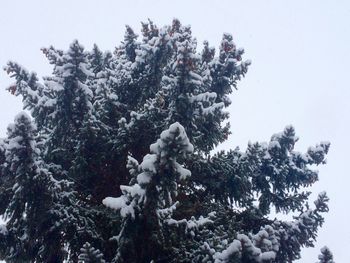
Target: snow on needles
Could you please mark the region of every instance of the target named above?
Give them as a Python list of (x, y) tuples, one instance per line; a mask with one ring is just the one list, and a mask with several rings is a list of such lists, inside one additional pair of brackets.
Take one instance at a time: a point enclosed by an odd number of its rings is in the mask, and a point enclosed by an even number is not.
[[(119, 210), (123, 218), (129, 215), (134, 219), (136, 210), (140, 211), (144, 202), (147, 197), (147, 188), (155, 174), (164, 177), (169, 177), (173, 181), (185, 179), (192, 173), (175, 160), (179, 156), (185, 157), (193, 152), (194, 148), (190, 142), (182, 125), (177, 122), (171, 125), (168, 129), (162, 132), (158, 141), (150, 146), (150, 152), (152, 153), (145, 155), (141, 164), (139, 164), (134, 158), (129, 157), (127, 168), (129, 168), (130, 174), (136, 176), (136, 182), (130, 186), (120, 185), (123, 195), (116, 198), (112, 197), (108, 197), (103, 200), (104, 205), (115, 210)], [(158, 189), (159, 192), (165, 192), (169, 202), (164, 203), (172, 203), (170, 190), (166, 186), (162, 187), (161, 185)], [(163, 200), (160, 200), (159, 209), (169, 209), (163, 205)], [(168, 174), (162, 174), (160, 171), (167, 167)], [(176, 191), (172, 194), (176, 195)]]

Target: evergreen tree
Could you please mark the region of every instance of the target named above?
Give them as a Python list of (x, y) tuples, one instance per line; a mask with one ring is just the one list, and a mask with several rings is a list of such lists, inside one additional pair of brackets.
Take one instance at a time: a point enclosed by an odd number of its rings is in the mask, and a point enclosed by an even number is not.
[(330, 251), (328, 247), (324, 246), (325, 247), (321, 248), (321, 253), (318, 257), (319, 261), (317, 262), (322, 263), (334, 263), (333, 259), (333, 255), (331, 251)]
[[(8, 262), (197, 262), (292, 262), (300, 258), (301, 248), (313, 246), (319, 228), (324, 222), (323, 213), (328, 212), (328, 196), (321, 192), (313, 205), (309, 204), (310, 188), (318, 179), (318, 173), (312, 168), (325, 163), (330, 144), (323, 141), (303, 153), (293, 150), (298, 140), (293, 126), (288, 126), (281, 132), (273, 135), (268, 143), (249, 143), (246, 150), (237, 149), (212, 153), (216, 146), (227, 139), (229, 133), (228, 113), (224, 109), (231, 104), (229, 96), (247, 72), (250, 62), (242, 58), (244, 50), (236, 47), (230, 34), (224, 34), (218, 52), (205, 41), (202, 50), (198, 52), (196, 39), (192, 35), (191, 28), (174, 19), (172, 25), (159, 28), (151, 21), (142, 24), (141, 38), (127, 25), (123, 42), (113, 52), (102, 52), (95, 44), (90, 52), (75, 40), (65, 52), (52, 47), (41, 49), (53, 68), (52, 75), (39, 80), (35, 73), (31, 73), (17, 63), (10, 61), (4, 69), (16, 80), (8, 89), (12, 94), (22, 97), (24, 108), (30, 112), (33, 119), (23, 113), (17, 116), (14, 124), (9, 127), (7, 138), (0, 140), (0, 214), (6, 218), (6, 224), (0, 227), (0, 257)], [(293, 220), (288, 221), (279, 219), (279, 213), (294, 214)], [(328, 260), (328, 252), (323, 250), (322, 259)], [(270, 215), (274, 210), (277, 214), (273, 220)]]
[[(43, 232), (48, 233), (59, 242), (61, 236), (55, 231), (50, 231), (46, 228), (54, 227), (56, 216), (56, 206), (54, 201), (59, 193), (55, 191), (60, 186), (58, 181), (54, 180), (48, 166), (40, 159), (40, 148), (36, 138), (36, 131), (35, 127), (27, 114), (21, 113), (15, 118), (15, 123), (9, 126), (8, 131), (8, 137), (5, 142), (5, 157), (2, 176), (4, 181), (3, 195), (6, 208), (3, 212), (6, 222), (6, 230), (7, 248), (4, 253), (7, 262), (30, 262), (35, 259), (51, 258), (55, 260), (63, 259), (62, 251), (59, 246), (54, 248), (55, 252), (51, 250), (52, 243), (43, 244), (46, 238)], [(49, 256), (46, 252), (51, 249)]]

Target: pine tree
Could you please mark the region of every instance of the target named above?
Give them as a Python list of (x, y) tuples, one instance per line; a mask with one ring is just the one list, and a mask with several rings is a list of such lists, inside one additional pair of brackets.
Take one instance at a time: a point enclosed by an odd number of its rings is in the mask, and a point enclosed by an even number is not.
[[(47, 231), (47, 228), (53, 227), (55, 223), (54, 220), (58, 219), (55, 215), (55, 206), (54, 202), (56, 194), (55, 189), (60, 182), (53, 179), (48, 166), (40, 159), (40, 146), (37, 141), (36, 136), (36, 129), (29, 116), (25, 113), (21, 113), (15, 118), (15, 123), (9, 126), (8, 131), (8, 137), (5, 141), (5, 158), (3, 166), (4, 190), (2, 194), (5, 198), (6, 205), (6, 209), (3, 213), (6, 221), (6, 241), (7, 248), (4, 252), (7, 262), (19, 262), (17, 261), (29, 262), (34, 259), (50, 258), (52, 256), (46, 254), (46, 250), (50, 250), (51, 243), (43, 244), (45, 238), (42, 232), (49, 232), (59, 243), (60, 238), (55, 231)], [(59, 246), (54, 254), (54, 259), (63, 259)]]
[(322, 263), (334, 263), (333, 259), (333, 255), (331, 251), (330, 251), (328, 247), (324, 246), (325, 247), (321, 248), (321, 253), (318, 257), (319, 261), (317, 262)]
[[(217, 52), (206, 40), (199, 52), (196, 39), (192, 35), (191, 27), (183, 25), (175, 18), (171, 25), (159, 28), (151, 20), (142, 24), (141, 38), (127, 25), (123, 42), (113, 52), (102, 52), (95, 44), (90, 52), (75, 40), (66, 51), (51, 47), (41, 49), (53, 68), (52, 75), (39, 80), (35, 73), (31, 73), (17, 63), (10, 61), (4, 69), (16, 80), (8, 89), (12, 94), (22, 97), (24, 109), (29, 110), (33, 119), (22, 112), (9, 127), (7, 138), (0, 140), (0, 214), (6, 218), (6, 223), (0, 227), (0, 257), (8, 262), (211, 262), (292, 262), (300, 258), (301, 248), (313, 246), (319, 229), (324, 223), (323, 213), (328, 212), (328, 198), (325, 192), (321, 193), (311, 206), (309, 189), (319, 178), (314, 166), (325, 164), (330, 143), (322, 142), (302, 153), (294, 150), (298, 138), (292, 126), (287, 126), (282, 132), (274, 134), (268, 142), (249, 143), (246, 150), (235, 149), (214, 153), (215, 147), (227, 139), (230, 132), (226, 108), (231, 104), (230, 95), (247, 72), (251, 61), (243, 59), (244, 50), (235, 46), (232, 35), (224, 34)], [(279, 218), (279, 213), (294, 214), (293, 220), (286, 221)], [(329, 258), (325, 249), (321, 260)], [(271, 219), (271, 212), (276, 212), (276, 219)]]

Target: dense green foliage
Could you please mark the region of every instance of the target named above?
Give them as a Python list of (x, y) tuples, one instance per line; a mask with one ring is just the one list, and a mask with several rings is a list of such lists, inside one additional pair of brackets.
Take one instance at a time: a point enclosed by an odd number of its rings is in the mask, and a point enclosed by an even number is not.
[[(52, 75), (39, 80), (35, 73), (31, 73), (15, 62), (9, 62), (5, 69), (16, 81), (8, 88), (12, 94), (22, 97), (24, 109), (29, 111), (32, 118), (25, 113), (19, 114), (8, 129), (8, 136), (0, 142), (0, 212), (7, 220), (0, 230), (0, 257), (8, 262), (157, 262), (291, 262), (300, 258), (300, 248), (312, 246), (317, 236), (317, 231), (324, 221), (321, 214), (328, 211), (326, 194), (322, 192), (311, 207), (308, 202), (309, 193), (306, 189), (318, 180), (318, 174), (311, 166), (323, 164), (330, 145), (325, 141), (301, 153), (293, 150), (298, 139), (292, 126), (288, 126), (280, 133), (273, 135), (268, 143), (251, 143), (244, 152), (238, 149), (213, 153), (216, 146), (229, 136), (228, 112), (224, 110), (231, 104), (229, 97), (238, 82), (246, 73), (250, 62), (242, 60), (243, 49), (236, 48), (231, 35), (224, 33), (218, 52), (205, 41), (201, 51), (197, 51), (197, 42), (192, 36), (190, 27), (181, 25), (177, 19), (171, 25), (159, 28), (150, 21), (142, 24), (142, 34), (140, 40), (130, 27), (126, 28), (124, 40), (113, 52), (102, 52), (96, 45), (88, 52), (75, 40), (66, 52), (52, 47), (41, 49), (53, 68)], [(270, 218), (273, 211), (288, 214), (294, 212), (294, 220), (288, 221)]]

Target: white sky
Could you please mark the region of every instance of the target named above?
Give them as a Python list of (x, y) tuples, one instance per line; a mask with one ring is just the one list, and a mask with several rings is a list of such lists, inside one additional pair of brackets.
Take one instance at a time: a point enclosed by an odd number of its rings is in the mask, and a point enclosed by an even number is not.
[[(239, 89), (232, 97), (231, 116), (232, 134), (228, 141), (222, 148), (240, 146), (244, 150), (248, 141), (267, 141), (273, 133), (281, 131), (288, 124), (294, 125), (300, 140), (297, 148), (302, 150), (323, 140), (329, 140), (332, 144), (327, 166), (320, 167), (320, 181), (312, 189), (316, 194), (325, 189), (331, 199), (330, 206), (331, 211), (326, 217), (326, 223), (320, 232), (316, 248), (304, 250), (301, 262), (315, 262), (321, 246), (327, 244), (333, 252), (337, 263), (349, 263), (348, 254), (350, 247), (349, 207), (350, 199), (348, 192), (350, 180), (348, 173), (349, 160), (350, 94), (348, 84), (350, 53), (350, 1), (340, 0), (246, 1), (221, 0), (215, 1), (195, 0), (179, 1), (152, 0), (142, 1), (96, 1), (82, 0), (38, 1), (0, 0), (0, 65), (4, 66), (9, 59), (14, 60), (42, 76), (50, 73), (50, 68), (39, 49), (44, 46), (53, 45), (58, 48), (66, 49), (73, 39), (77, 39), (89, 50), (95, 42), (100, 48), (112, 50), (122, 40), (125, 23), (137, 30), (140, 28), (140, 22), (150, 18), (160, 26), (171, 23), (173, 17), (179, 18), (183, 23), (192, 25), (193, 33), (201, 43), (205, 39), (217, 47), (223, 32), (228, 32), (233, 34), (237, 46), (246, 48), (245, 58), (253, 61), (246, 78), (238, 85)], [(21, 109), (21, 102), (4, 90), (11, 82), (4, 71), (0, 71), (0, 135), (4, 136), (8, 124)]]

